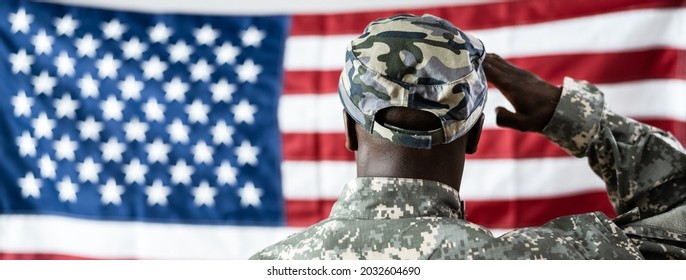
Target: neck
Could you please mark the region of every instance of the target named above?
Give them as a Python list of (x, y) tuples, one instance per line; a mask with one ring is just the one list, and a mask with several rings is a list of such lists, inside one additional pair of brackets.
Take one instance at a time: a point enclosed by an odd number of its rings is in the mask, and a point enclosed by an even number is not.
[[(447, 184), (459, 192), (464, 163), (464, 152), (458, 153), (448, 147), (443, 147), (437, 146), (430, 150), (409, 149), (385, 144), (383, 148), (376, 147), (373, 149), (369, 149), (363, 146), (356, 152), (357, 168), (357, 177), (388, 177), (422, 179), (435, 181)], [(447, 156), (453, 154), (456, 156)]]

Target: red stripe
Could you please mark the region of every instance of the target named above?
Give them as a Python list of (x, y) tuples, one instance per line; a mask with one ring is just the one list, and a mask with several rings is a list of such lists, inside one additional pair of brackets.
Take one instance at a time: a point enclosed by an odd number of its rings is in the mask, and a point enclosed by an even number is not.
[(312, 225), (328, 217), (335, 200), (294, 200), (288, 199), (286, 202), (286, 222), (287, 226), (298, 227), (304, 227)]
[[(533, 133), (523, 133), (507, 129), (489, 129), (483, 131), (478, 150), (476, 154), (468, 155), (467, 159), (521, 159), (568, 156), (568, 154), (539, 134)], [(345, 147), (345, 137), (343, 133), (282, 133), (283, 153), (284, 160), (297, 161), (354, 161), (354, 154)], [(686, 122), (661, 119), (641, 119), (641, 121), (672, 133), (681, 143), (686, 144)]]
[(507, 129), (489, 129), (483, 131), (476, 154), (467, 155), (467, 159), (522, 159), (535, 158), (558, 157), (565, 157), (569, 156), (566, 152), (541, 135), (536, 133), (525, 133)]
[(80, 256), (67, 255), (59, 254), (35, 253), (14, 253), (0, 252), (0, 260), (94, 260), (94, 258), (88, 258)]
[(397, 14), (413, 14), (420, 15), (428, 13), (446, 19), (462, 29), (469, 30), (528, 24), (586, 16), (630, 10), (653, 8), (665, 8), (684, 7), (686, 4), (681, 0), (575, 0), (562, 2), (554, 0), (537, 0), (533, 1), (518, 1), (482, 4), (428, 8), (409, 8), (367, 12), (358, 12), (329, 14), (295, 15), (292, 20), (291, 35), (321, 35), (344, 34), (361, 34), (368, 23), (378, 18), (387, 17)]
[[(539, 226), (552, 219), (562, 216), (597, 211), (601, 211), (611, 217), (616, 215), (605, 192), (592, 192), (559, 197), (554, 197), (530, 199), (481, 201), (466, 201), (465, 207), (467, 220), (489, 228), (515, 228), (533, 226)], [(309, 226), (327, 217), (335, 201), (331, 200), (286, 200), (287, 225), (299, 227)]]
[[(666, 48), (636, 51), (605, 53), (591, 53), (525, 57), (508, 59), (513, 63), (536, 74), (552, 83), (560, 84), (566, 75), (577, 79), (586, 80), (596, 83), (613, 83), (649, 79), (686, 79), (686, 72), (683, 67), (683, 57), (686, 57), (686, 50)], [(285, 71), (284, 94), (291, 94), (336, 93), (340, 70), (332, 71)]]
[(282, 133), (283, 159), (293, 161), (317, 161), (321, 160), (340, 161), (354, 161), (354, 154), (345, 148), (345, 135), (342, 133)]
[(590, 193), (579, 194), (560, 197), (554, 197), (530, 199), (506, 200), (472, 201), (467, 201), (465, 205), (466, 213), (466, 219), (475, 223), (491, 228), (514, 228), (534, 226), (539, 226), (557, 217), (596, 211), (601, 211), (611, 217), (615, 217), (616, 214), (605, 192), (592, 192)]

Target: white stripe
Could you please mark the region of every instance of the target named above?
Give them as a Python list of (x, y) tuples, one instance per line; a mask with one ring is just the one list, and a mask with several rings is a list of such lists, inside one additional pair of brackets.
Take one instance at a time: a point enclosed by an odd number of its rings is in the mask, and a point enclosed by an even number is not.
[[(504, 57), (511, 57), (536, 55), (617, 51), (625, 51), (644, 48), (669, 46), (682, 49), (686, 48), (686, 12), (686, 8), (678, 9), (649, 9), (618, 12), (535, 24), (473, 31), (471, 33), (483, 41), (488, 52), (495, 52)], [(323, 36), (294, 36), (287, 39), (284, 67), (288, 70), (327, 70), (342, 69), (346, 45), (359, 34)]]
[(499, 237), (508, 232), (512, 231), (514, 229), (489, 229), (493, 235), (495, 237)]
[(152, 259), (246, 259), (259, 250), (288, 236), (302, 228), (272, 227), (223, 226), (165, 224), (160, 224), (137, 222), (120, 222), (89, 220), (47, 215), (0, 215), (0, 253), (34, 253), (59, 254), (92, 258), (117, 259), (121, 258)]
[(639, 82), (610, 84), (599, 84), (598, 86), (605, 94), (606, 103), (610, 109), (617, 113), (636, 118), (668, 118), (682, 121), (686, 121), (686, 80), (648, 80)]
[[(592, 191), (604, 190), (604, 183), (590, 169), (585, 159), (564, 157), (562, 158), (528, 159), (470, 160), (466, 163), (462, 181), (461, 194), (462, 199), (471, 200), (517, 199), (557, 196)], [(355, 162), (341, 162), (325, 161), (320, 162), (306, 161), (285, 161), (282, 166), (284, 198), (289, 199), (303, 199), (307, 200), (330, 199), (337, 199), (347, 181), (356, 177)], [(302, 174), (318, 174), (315, 176), (302, 176)]]
[(479, 3), (500, 2), (492, 0), (426, 0), (422, 1), (410, 0), (378, 1), (356, 0), (336, 1), (300, 0), (296, 2), (277, 0), (228, 1), (222, 0), (196, 0), (192, 1), (184, 0), (121, 0), (113, 1), (91, 0), (41, 0), (47, 2), (114, 9), (122, 9), (131, 11), (150, 12), (167, 12), (193, 14), (206, 14), (219, 15), (242, 14), (269, 15), (278, 15), (296, 13), (316, 13), (382, 10), (408, 8), (463, 5)]
[(337, 199), (345, 183), (349, 180), (356, 177), (356, 167), (354, 162), (342, 161), (284, 161), (281, 166), (282, 178), (283, 196), (287, 199), (302, 199), (307, 200), (330, 199)]
[[(686, 102), (686, 80), (646, 80), (632, 82), (597, 85), (605, 94), (607, 105), (617, 113), (635, 118), (662, 118), (686, 121), (686, 111), (683, 106)], [(295, 94), (285, 95), (281, 98), (279, 110), (280, 127), (283, 132), (343, 132), (342, 107), (338, 95), (333, 94)], [(484, 111), (486, 115), (484, 128), (496, 128), (494, 113), (495, 107), (502, 106), (512, 110), (510, 105), (498, 90), (492, 89)]]
[(283, 95), (279, 102), (278, 118), (280, 123), (280, 130), (283, 132), (344, 132), (343, 117), (343, 107), (337, 94), (293, 94), (291, 95)]

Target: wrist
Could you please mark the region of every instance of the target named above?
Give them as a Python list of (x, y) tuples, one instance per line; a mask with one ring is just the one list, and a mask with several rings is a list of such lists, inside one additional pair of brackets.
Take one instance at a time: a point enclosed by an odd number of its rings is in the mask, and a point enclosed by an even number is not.
[(601, 91), (597, 89), (594, 85), (584, 81), (577, 81), (566, 76), (558, 98), (555, 102), (557, 103), (549, 122), (541, 132), (544, 136), (561, 147), (571, 154), (578, 157), (584, 156), (588, 145), (599, 129), (604, 107), (604, 97)]

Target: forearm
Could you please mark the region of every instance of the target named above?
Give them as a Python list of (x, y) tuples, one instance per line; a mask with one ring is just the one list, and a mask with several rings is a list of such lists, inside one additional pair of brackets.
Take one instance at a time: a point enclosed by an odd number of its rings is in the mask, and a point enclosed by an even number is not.
[(542, 132), (543, 135), (560, 146), (571, 154), (578, 157), (588, 157), (591, 168), (605, 181), (610, 199), (618, 213), (622, 214), (638, 206), (643, 217), (656, 215), (683, 203), (686, 198), (686, 186), (679, 184), (664, 184), (669, 181), (686, 176), (686, 155), (683, 149), (671, 135), (658, 129), (616, 114), (608, 110), (605, 106), (602, 93), (592, 85), (566, 78), (561, 98), (554, 115)]

